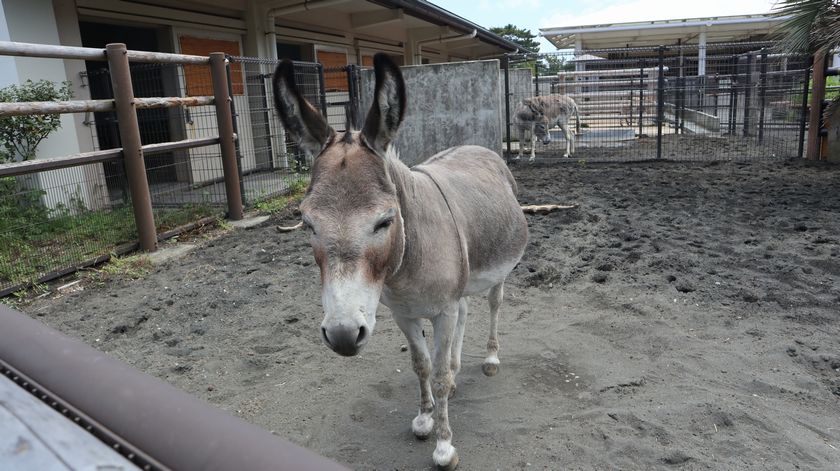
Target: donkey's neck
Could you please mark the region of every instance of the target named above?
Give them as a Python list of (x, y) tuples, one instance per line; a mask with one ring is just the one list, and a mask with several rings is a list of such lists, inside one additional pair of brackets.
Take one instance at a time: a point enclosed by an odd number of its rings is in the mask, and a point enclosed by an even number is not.
[(409, 205), (416, 200), (416, 187), (413, 174), (409, 167), (402, 162), (397, 154), (390, 148), (386, 156), (387, 162), (387, 166), (389, 175), (397, 191), (400, 205), (402, 207)]

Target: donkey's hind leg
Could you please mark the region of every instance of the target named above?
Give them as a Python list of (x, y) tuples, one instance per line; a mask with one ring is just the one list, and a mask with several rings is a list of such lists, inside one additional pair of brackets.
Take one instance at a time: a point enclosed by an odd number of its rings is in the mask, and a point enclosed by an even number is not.
[[(465, 327), (467, 320), (467, 309), (468, 297), (462, 297), (459, 302), (457, 323), (456, 323), (451, 354), (450, 365), (453, 377), (454, 379), (460, 370), (461, 366), (461, 356), (463, 340), (465, 331)], [(454, 384), (450, 392), (450, 398), (454, 395), (456, 388)]]
[(498, 352), (499, 346), (497, 324), (498, 326), (499, 310), (503, 297), (503, 281), (490, 289), (489, 294), (490, 316), (490, 333), (487, 345), (487, 355), (482, 366), (483, 373), (487, 376), (493, 376), (497, 374), (500, 362), (498, 358)]
[(573, 135), (569, 128), (568, 124), (559, 123), (559, 125), (564, 135), (566, 143), (566, 148), (565, 152), (563, 156), (565, 158), (569, 158), (573, 151)]

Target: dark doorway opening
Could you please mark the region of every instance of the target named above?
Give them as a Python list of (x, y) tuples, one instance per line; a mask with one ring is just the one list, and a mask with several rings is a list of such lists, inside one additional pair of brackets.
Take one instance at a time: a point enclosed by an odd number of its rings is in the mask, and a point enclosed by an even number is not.
[[(89, 22), (79, 22), (83, 47), (104, 48), (107, 43), (125, 43), (128, 49), (167, 52), (172, 49), (165, 39), (168, 34), (168, 28), (138, 27)], [(130, 66), (135, 97), (171, 96), (177, 88), (177, 69), (170, 65), (137, 63)], [(137, 112), (142, 144), (150, 144), (182, 139), (183, 131), (179, 131), (178, 121), (169, 109), (146, 109)], [(174, 182), (178, 180), (175, 156), (172, 152), (146, 156), (145, 161), (150, 184)], [(86, 66), (91, 99), (105, 99), (114, 98), (107, 62), (87, 61)], [(99, 112), (95, 114), (96, 137), (100, 150), (121, 147), (116, 112)], [(113, 199), (125, 198), (123, 162), (103, 163), (108, 188)]]

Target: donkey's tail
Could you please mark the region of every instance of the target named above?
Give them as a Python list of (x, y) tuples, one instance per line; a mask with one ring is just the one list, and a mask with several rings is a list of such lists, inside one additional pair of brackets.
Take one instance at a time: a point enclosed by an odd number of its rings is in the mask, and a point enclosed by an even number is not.
[(580, 119), (578, 106), (575, 104), (574, 108), (575, 122), (576, 120), (575, 134), (578, 135), (580, 134)]

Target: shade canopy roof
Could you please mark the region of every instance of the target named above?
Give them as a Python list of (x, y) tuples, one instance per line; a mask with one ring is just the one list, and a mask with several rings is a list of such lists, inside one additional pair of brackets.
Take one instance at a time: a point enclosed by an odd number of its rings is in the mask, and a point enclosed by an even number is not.
[(577, 47), (581, 49), (598, 49), (643, 46), (670, 45), (679, 43), (686, 44), (698, 44), (701, 33), (706, 32), (706, 43), (720, 43), (765, 40), (786, 17), (777, 17), (770, 14), (746, 15), (680, 19), (575, 26), (540, 28), (540, 34), (559, 49), (569, 49)]

